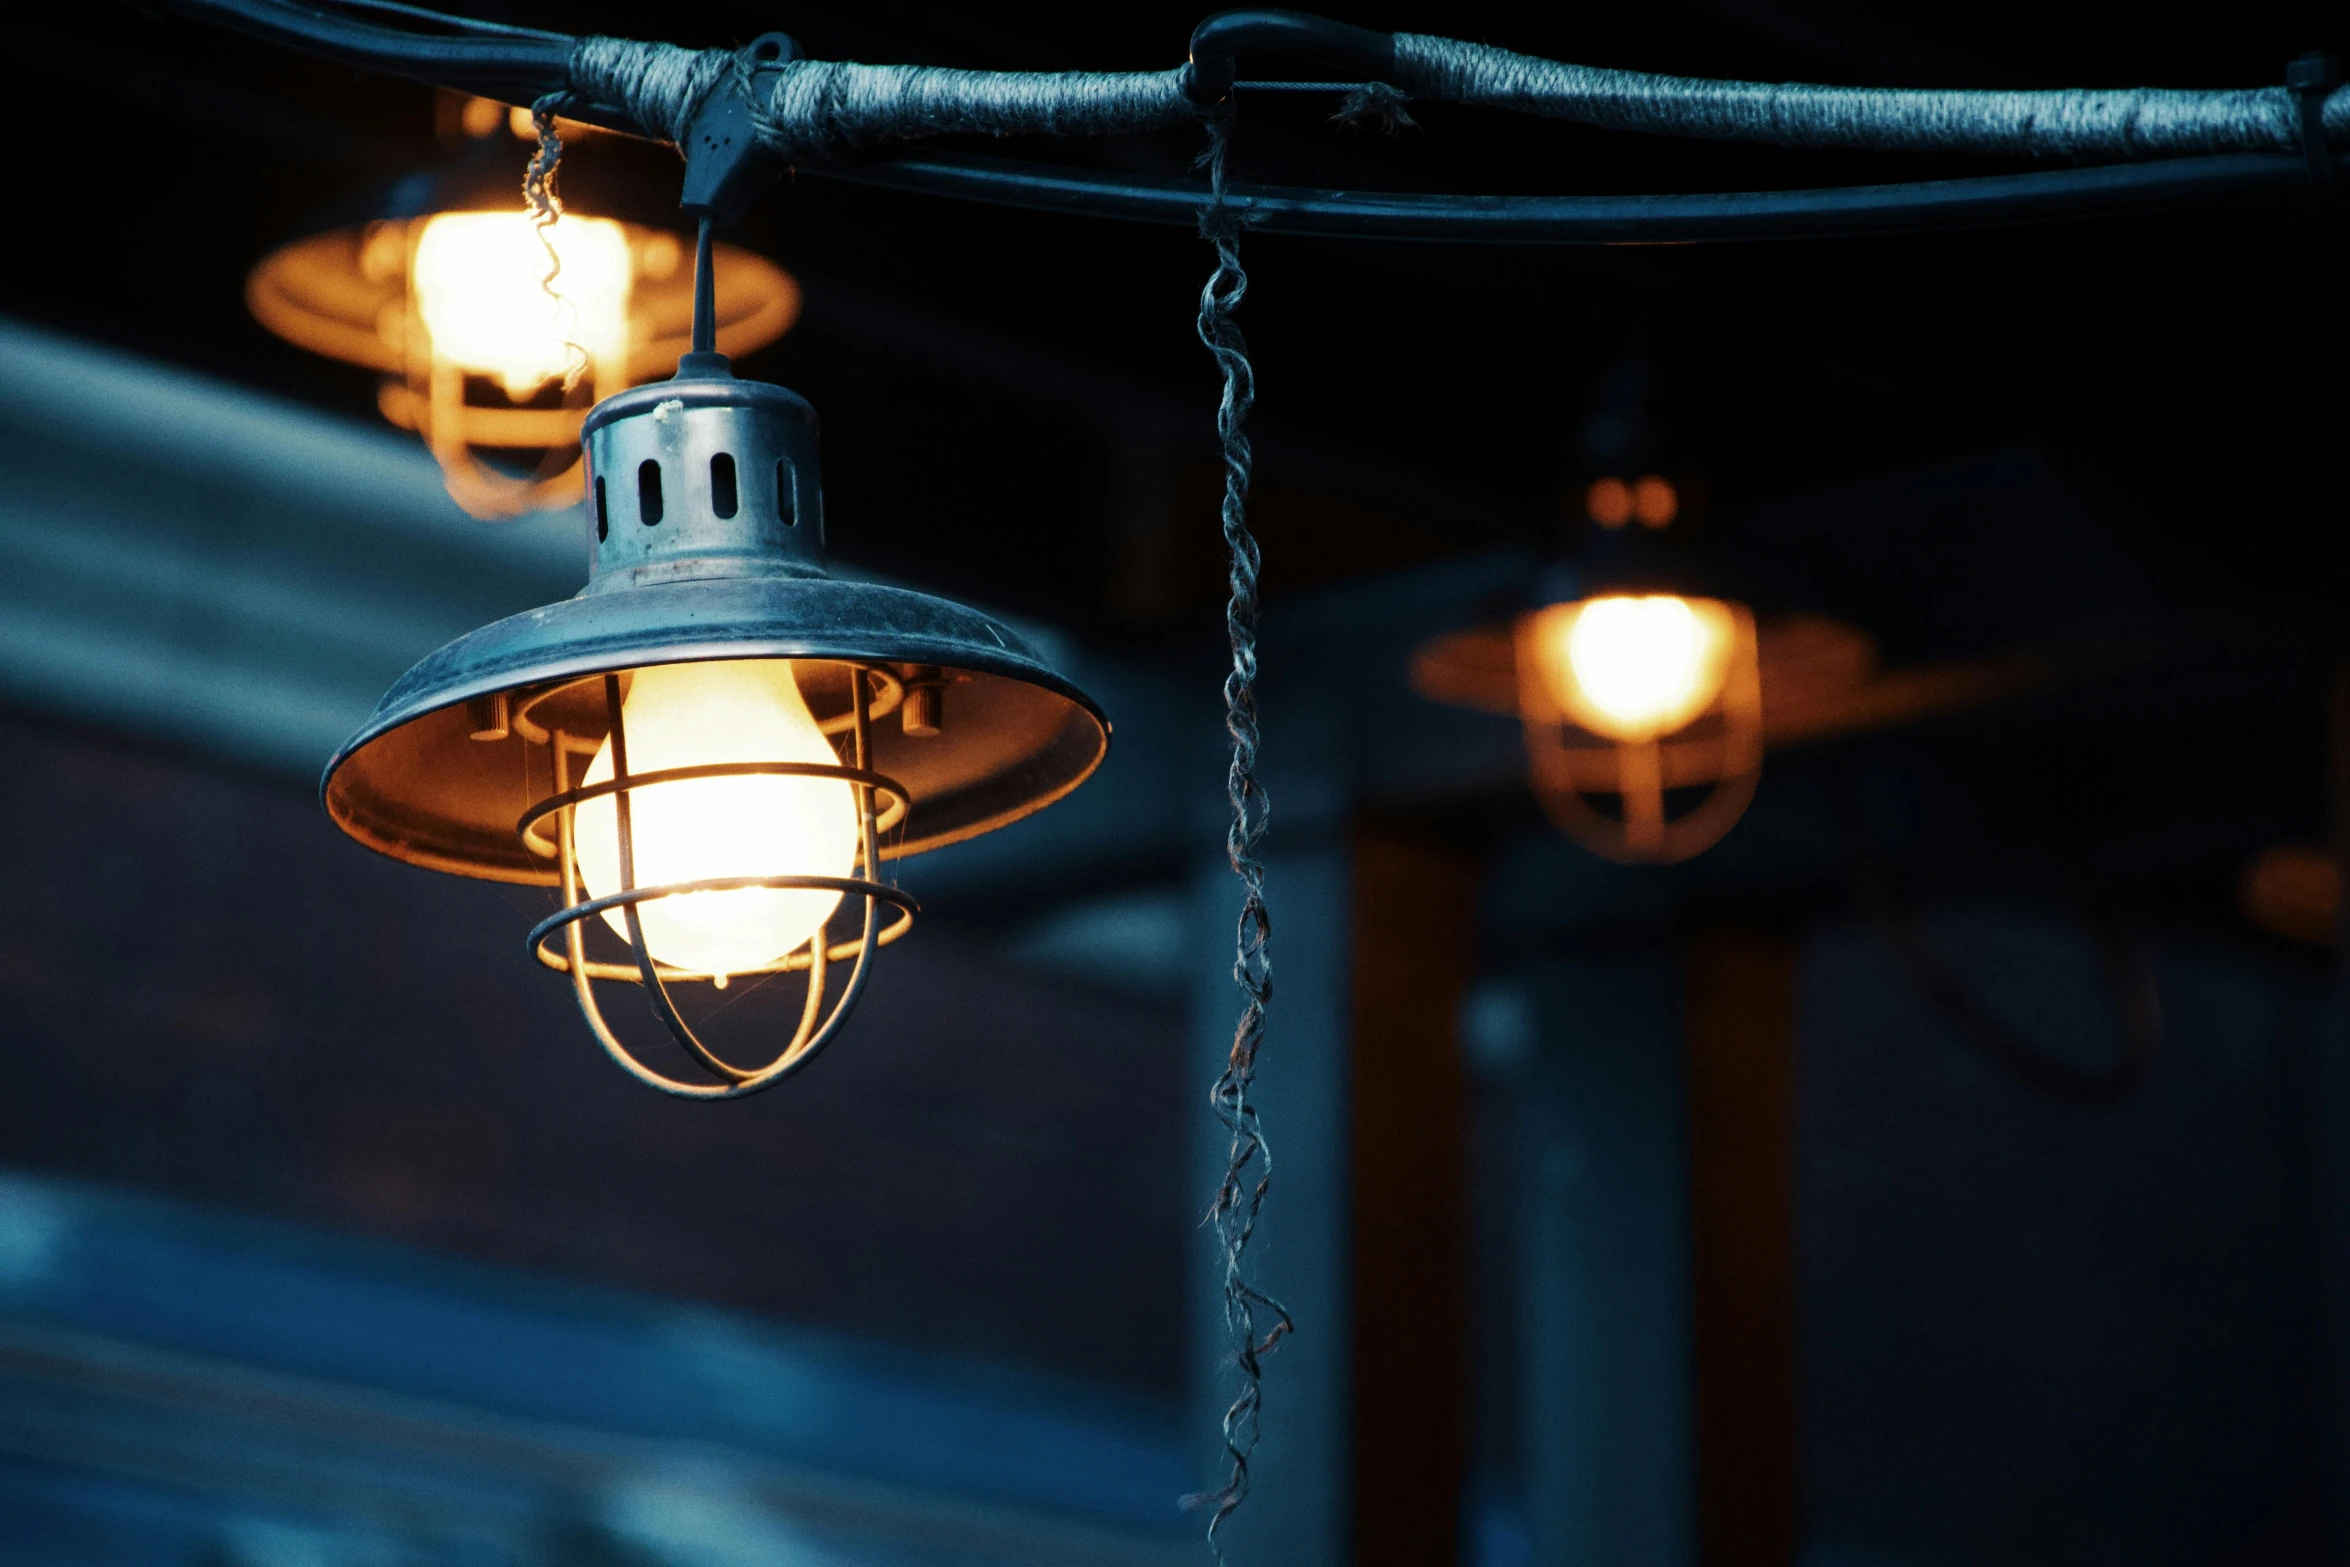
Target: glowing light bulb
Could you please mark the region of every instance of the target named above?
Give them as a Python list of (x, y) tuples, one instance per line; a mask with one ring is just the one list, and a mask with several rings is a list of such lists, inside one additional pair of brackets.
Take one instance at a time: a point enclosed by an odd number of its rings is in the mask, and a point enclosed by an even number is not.
[(1681, 728), (1712, 704), (1726, 681), (1734, 636), (1734, 619), (1721, 603), (1662, 595), (1602, 596), (1544, 613), (1554, 618), (1542, 630), (1553, 692), (1564, 709), (1588, 729), (1623, 742), (1648, 740)]
[[(848, 784), (830, 779), (749, 775), (687, 780), (635, 789), (630, 796), (635, 885), (643, 887), (729, 876), (764, 875), (850, 876), (855, 866), (860, 824), (856, 796)], [(647, 667), (638, 671), (622, 706), (631, 774), (725, 762), (839, 763), (784, 660), (738, 660)], [(687, 972), (721, 977), (773, 964), (822, 929), (842, 898), (836, 891), (751, 888), (679, 895), (638, 905), (647, 948), (656, 959)], [(619, 891), (617, 815), (612, 797), (603, 795), (576, 808), (575, 840), (579, 872), (592, 897)], [(614, 775), (609, 737), (583, 776), (587, 785)], [(604, 912), (605, 921), (626, 938), (625, 914), (618, 908)]]
[(616, 361), (625, 346), (632, 271), (629, 243), (623, 226), (612, 220), (563, 216), (546, 231), (561, 264), (550, 297), (545, 283), (550, 264), (539, 231), (527, 212), (438, 213), (423, 225), (411, 265), (411, 292), (437, 355), (468, 371), (497, 377), (517, 402), (567, 371), (581, 351), (592, 360)]

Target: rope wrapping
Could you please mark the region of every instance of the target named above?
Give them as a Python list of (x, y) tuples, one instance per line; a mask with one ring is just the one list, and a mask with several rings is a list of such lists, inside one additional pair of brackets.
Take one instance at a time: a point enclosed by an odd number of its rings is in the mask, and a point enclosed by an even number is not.
[[(1226, 1560), (1220, 1531), (1250, 1493), (1252, 1457), (1260, 1434), (1262, 1358), (1296, 1326), (1286, 1307), (1248, 1281), (1244, 1259), (1270, 1186), (1273, 1158), (1251, 1095), (1272, 989), (1270, 926), (1259, 847), (1269, 824), (1269, 800), (1256, 771), (1260, 736), (1257, 698), (1260, 549), (1247, 523), (1246, 504), (1254, 457), (1244, 426), (1256, 395), (1253, 370), (1236, 316), (1249, 284), (1237, 250), (1244, 219), (1225, 202), (1231, 112), (1226, 104), (1208, 119), (1210, 199), (1200, 216), (1200, 234), (1214, 245), (1217, 263), (1201, 293), (1197, 331), (1222, 373), (1216, 420), (1225, 476), (1220, 519), (1230, 558), (1226, 624), (1231, 662), (1223, 687), (1229, 738), (1227, 858), (1242, 890), (1233, 975), (1244, 1002), (1225, 1064), (1210, 1093), (1211, 1108), (1229, 1136), (1226, 1164), (1207, 1218), (1220, 1244), (1223, 1324), (1241, 1387), (1221, 1419), (1226, 1471), (1224, 1485), (1191, 1500), (1212, 1510), (1206, 1536), (1218, 1564)], [(1260, 1332), (1260, 1312), (1273, 1320)]]
[[(2082, 89), (2027, 91), (1907, 90), (1709, 80), (1580, 66), (1434, 35), (1394, 34), (1396, 88), (1374, 83), (1343, 114), (1353, 118), (1375, 101), (1381, 118), (1399, 117), (1403, 96), (1484, 106), (1639, 132), (1801, 147), (2070, 159), (2085, 162), (2303, 149), (2302, 103), (2292, 89)], [(800, 60), (775, 67), (753, 113), (762, 143), (788, 159), (833, 157), (890, 141), (945, 134), (1094, 136), (1195, 125), (1203, 113), (1184, 94), (1185, 71), (1028, 73)], [(589, 36), (577, 42), (569, 67), (573, 89), (588, 100), (620, 110), (646, 134), (681, 144), (694, 112), (712, 87), (749, 63), (728, 52)], [(2350, 86), (2326, 93), (2316, 115), (2329, 142), (2350, 141)]]
[[(764, 68), (765, 91), (753, 94), (753, 122), (762, 144), (788, 160), (831, 157), (894, 140), (949, 134), (1092, 136), (1195, 126), (1202, 113), (1184, 94), (1184, 70), (1124, 73), (1026, 73), (798, 60)], [(710, 91), (750, 63), (727, 50), (693, 51), (666, 44), (588, 36), (578, 41), (568, 66), (573, 89), (585, 99), (623, 111), (645, 134), (682, 145), (695, 114)]]
[(763, 144), (787, 159), (822, 157), (898, 139), (947, 134), (1092, 136), (1195, 126), (1202, 116), (1182, 91), (1183, 70), (1148, 73), (1029, 73), (796, 61), (780, 66), (764, 98), (754, 102), (754, 121)]
[(621, 110), (643, 134), (684, 147), (692, 120), (708, 94), (737, 67), (736, 55), (726, 50), (689, 50), (664, 43), (585, 35), (579, 39), (571, 54), (568, 70), (573, 91), (589, 101)]
[[(2239, 90), (2097, 89), (2030, 91), (1930, 91), (1758, 83), (1674, 77), (1567, 64), (1448, 38), (1399, 32), (1393, 44), (1399, 85), (1416, 97), (1513, 110), (1621, 130), (1798, 147), (2063, 158), (2086, 162), (2253, 151), (2296, 152), (2302, 147), (2299, 102), (2286, 86)], [(2329, 139), (2350, 139), (2350, 88), (2331, 93), (2321, 112)]]

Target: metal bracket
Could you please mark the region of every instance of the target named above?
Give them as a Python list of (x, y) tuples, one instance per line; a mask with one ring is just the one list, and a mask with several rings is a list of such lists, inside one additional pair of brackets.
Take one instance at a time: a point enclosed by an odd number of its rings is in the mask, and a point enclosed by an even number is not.
[(2324, 105), (2333, 90), (2342, 82), (2336, 59), (2325, 53), (2311, 53), (2298, 58), (2288, 65), (2285, 84), (2297, 100), (2303, 149), (2314, 188), (2325, 198), (2337, 193), (2339, 180), (2323, 122)]
[(1220, 12), (1202, 22), (1192, 36), (1184, 86), (1188, 98), (1202, 108), (1213, 106), (1232, 93), (1237, 57), (1243, 54), (1272, 54), (1310, 61), (1378, 82), (1394, 75), (1393, 36), (1295, 11), (1250, 9)]
[(752, 96), (764, 71), (804, 57), (795, 39), (777, 31), (757, 37), (746, 51), (753, 65), (750, 74), (731, 73), (709, 92), (690, 125), (684, 148), (686, 166), (680, 205), (688, 213), (726, 226), (740, 221), (763, 192), (785, 173), (786, 165), (757, 141)]

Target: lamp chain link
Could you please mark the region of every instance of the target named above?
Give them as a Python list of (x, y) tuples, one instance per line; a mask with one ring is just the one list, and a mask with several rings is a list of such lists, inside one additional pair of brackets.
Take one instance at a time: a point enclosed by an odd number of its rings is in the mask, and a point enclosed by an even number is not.
[[(1248, 1281), (1243, 1259), (1271, 1182), (1271, 1155), (1251, 1094), (1271, 996), (1270, 925), (1258, 848), (1268, 826), (1270, 802), (1256, 774), (1260, 721), (1256, 695), (1260, 552), (1245, 515), (1253, 456), (1244, 426), (1255, 396), (1254, 373), (1236, 316), (1249, 283), (1237, 251), (1244, 218), (1224, 202), (1232, 113), (1229, 100), (1207, 118), (1210, 201), (1201, 213), (1200, 232), (1216, 249), (1216, 265), (1201, 294), (1197, 331), (1223, 374), (1217, 419), (1225, 476), (1220, 518), (1230, 557), (1227, 628), (1232, 664), (1223, 686), (1232, 749), (1227, 784), (1232, 815), (1227, 837), (1228, 860), (1243, 889), (1233, 976), (1245, 999), (1227, 1060), (1211, 1092), (1211, 1105), (1230, 1138), (1225, 1168), (1208, 1216), (1220, 1244), (1224, 1325), (1242, 1385), (1221, 1421), (1227, 1473), (1223, 1486), (1191, 1500), (1213, 1510), (1206, 1537), (1219, 1565), (1226, 1560), (1220, 1530), (1249, 1494), (1251, 1461), (1260, 1433), (1262, 1357), (1295, 1327), (1287, 1308)], [(1273, 1321), (1260, 1333), (1261, 1313)]]

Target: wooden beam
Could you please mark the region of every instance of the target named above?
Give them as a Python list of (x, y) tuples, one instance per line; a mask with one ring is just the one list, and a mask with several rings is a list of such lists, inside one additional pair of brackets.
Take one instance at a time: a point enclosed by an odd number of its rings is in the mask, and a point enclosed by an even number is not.
[(1794, 1016), (1800, 948), (1774, 933), (1740, 926), (1699, 931), (1687, 949), (1685, 1011), (1700, 1552), (1703, 1567), (1791, 1567), (1800, 1532), (1799, 1405), (1793, 1191)]
[(1469, 1094), (1455, 1035), (1457, 1011), (1473, 976), (1478, 860), (1466, 852), (1374, 824), (1358, 824), (1354, 844), (1353, 1114), (1354, 1118), (1353, 1560), (1360, 1567), (1448, 1567), (1457, 1560), (1469, 1424), (1467, 1128)]

